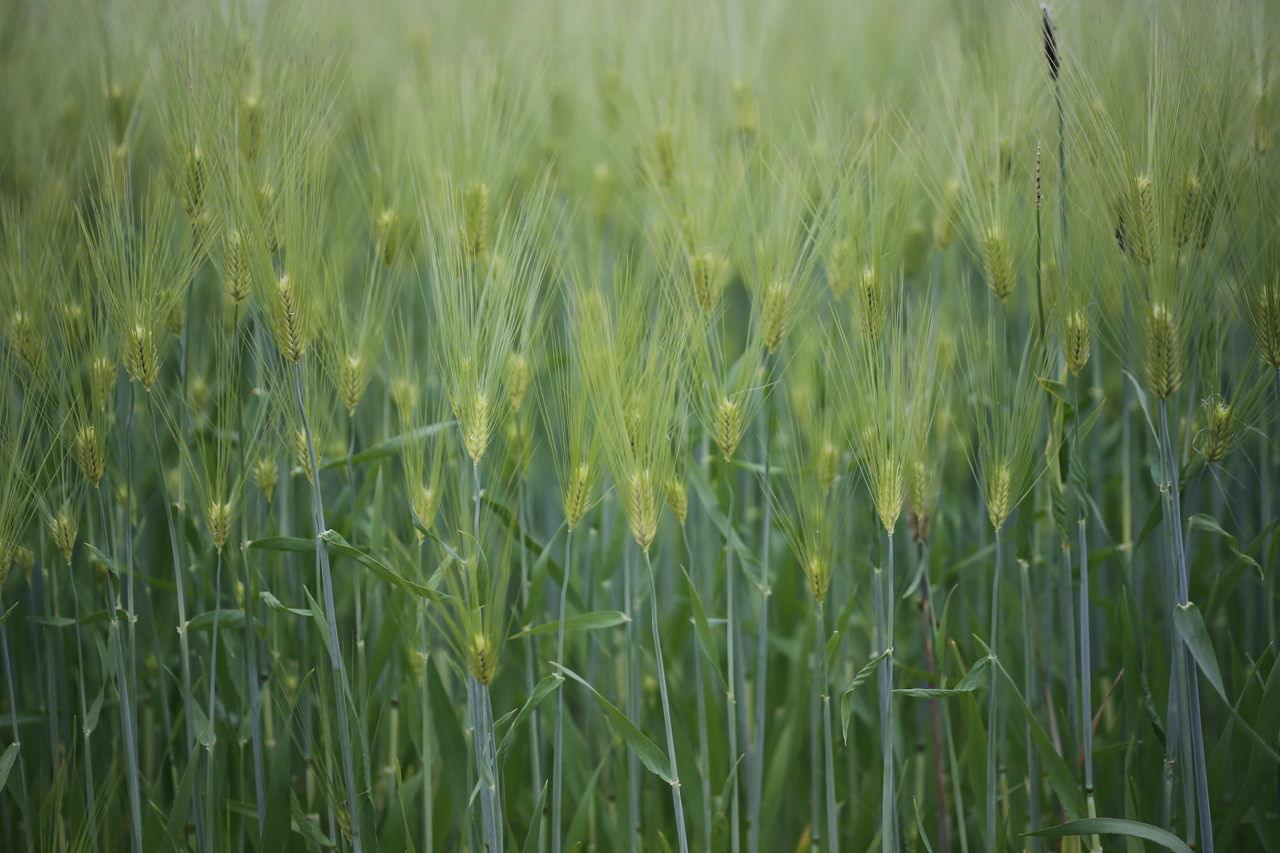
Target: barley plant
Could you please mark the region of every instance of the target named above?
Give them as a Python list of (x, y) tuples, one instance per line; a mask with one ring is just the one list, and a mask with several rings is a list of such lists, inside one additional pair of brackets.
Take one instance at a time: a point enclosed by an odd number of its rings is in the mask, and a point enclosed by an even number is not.
[(1272, 0), (802, 0), (160, 3), (155, 0), (9, 0), (0, 4), (0, 837), (8, 851), (547, 853), (968, 853), (1280, 850), (1280, 10)]

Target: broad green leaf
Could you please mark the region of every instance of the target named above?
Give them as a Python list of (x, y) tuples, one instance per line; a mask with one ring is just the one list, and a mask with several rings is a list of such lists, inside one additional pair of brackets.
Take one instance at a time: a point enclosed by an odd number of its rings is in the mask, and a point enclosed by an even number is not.
[(90, 543), (84, 542), (86, 547), (99, 561), (105, 565), (118, 577), (123, 576), (123, 571), (119, 564), (96, 547)]
[[(351, 458), (352, 464), (361, 464), (381, 459), (393, 455), (401, 450), (408, 443), (434, 435), (454, 425), (455, 421), (451, 420), (417, 427), (386, 440), (355, 454)], [(346, 456), (327, 457), (320, 461), (319, 468), (323, 470), (339, 467), (345, 467), (347, 460)]]
[(287, 607), (268, 591), (262, 590), (259, 594), (260, 598), (271, 610), (279, 612), (288, 612), (299, 616), (308, 617), (311, 615), (310, 610)]
[(316, 547), (315, 540), (306, 538), (276, 536), (252, 540), (247, 543), (247, 548), (254, 549), (308, 553), (313, 553)]
[(563, 677), (556, 672), (540, 680), (506, 732), (499, 747), (498, 754), (504, 759), (514, 734), (529, 717), (553, 691), (560, 687), (563, 682)]
[(698, 465), (688, 465), (689, 479), (704, 509), (723, 537), (728, 539), (735, 553), (744, 567), (750, 567), (749, 578), (753, 583), (760, 584), (762, 567), (755, 555), (745, 544), (739, 536), (736, 529), (730, 530), (728, 520), (704, 471)]
[(235, 628), (243, 628), (245, 617), (244, 611), (229, 609), (220, 609), (201, 612), (187, 622), (187, 630), (192, 631), (212, 631), (216, 617), (219, 631)]
[(545, 805), (548, 782), (544, 782), (543, 786), (536, 803), (526, 836), (525, 844), (522, 849), (524, 853), (538, 853), (539, 838)]
[(349, 545), (341, 535), (333, 530), (326, 530), (322, 536), (332, 551), (351, 558), (363, 565), (379, 578), (405, 591), (438, 604), (444, 602), (446, 596), (436, 591), (403, 577), (386, 566), (375, 558)]
[(606, 699), (584, 679), (565, 667), (556, 665), (567, 676), (582, 684), (597, 698), (605, 712), (615, 724), (623, 738), (648, 769), (660, 778), (672, 785), (675, 781), (670, 769), (670, 765), (664, 753), (635, 726), (629, 718)]
[(0, 791), (4, 788), (13, 766), (17, 759), (20, 748), (20, 743), (11, 743), (0, 757)]
[(83, 725), (86, 731), (91, 734), (97, 727), (104, 699), (104, 695), (105, 685), (99, 689), (100, 690), (86, 713), (86, 717)]
[(842, 723), (842, 736), (845, 744), (847, 744), (847, 732), (852, 710), (852, 695), (855, 690), (868, 680), (870, 676), (875, 670), (878, 664), (888, 656), (889, 652), (886, 651), (868, 661), (856, 674), (849, 685), (841, 694), (841, 706), (840, 710)]
[(1180, 838), (1164, 829), (1141, 822), (1112, 818), (1086, 818), (1070, 821), (1061, 825), (1023, 834), (1033, 836), (1054, 838), (1070, 836), (1103, 835), (1121, 835), (1135, 837), (1151, 841), (1176, 853), (1193, 853), (1192, 849)]
[(990, 657), (984, 656), (975, 661), (967, 674), (953, 688), (925, 688), (895, 689), (895, 693), (915, 698), (948, 698), (972, 692), (982, 685), (990, 662)]
[(64, 617), (40, 616), (28, 616), (25, 621), (50, 627), (62, 628), (71, 626), (77, 624), (75, 619)]
[(1037, 376), (1035, 376), (1037, 383), (1048, 392), (1064, 402), (1069, 403), (1069, 392), (1066, 386), (1063, 382)]
[(1225, 691), (1216, 657), (1198, 608), (1191, 601), (1175, 606), (1173, 615), (1175, 628), (1201, 669), (1240, 727), (1259, 749), (1273, 761), (1280, 763), (1280, 755), (1260, 737), (1258, 733), (1241, 718)]
[(1004, 676), (1022, 709), (1033, 739), (1038, 749), (1043, 766), (1060, 801), (1070, 818), (1076, 820), (1088, 813), (1083, 795), (1074, 774), (1060, 755), (1049, 737), (1022, 695), (1016, 683), (997, 658), (995, 664)]
[[(612, 627), (630, 621), (627, 615), (619, 611), (597, 611), (586, 613), (581, 613), (568, 616), (564, 619), (564, 629), (566, 633)], [(513, 634), (509, 639), (538, 634), (554, 634), (558, 632), (559, 621), (550, 622)]]
[(187, 814), (192, 802), (192, 793), (197, 767), (200, 763), (197, 758), (197, 750), (193, 749), (189, 755), (186, 767), (181, 778), (165, 828), (165, 837), (160, 850), (164, 853), (188, 850), (187, 841)]
[(1196, 514), (1191, 517), (1190, 526), (1195, 529), (1213, 533), (1224, 539), (1228, 549), (1238, 560), (1256, 568), (1260, 568), (1256, 560), (1239, 550), (1237, 538), (1226, 532), (1213, 517), (1205, 514)]
[(713, 670), (722, 686), (726, 683), (720, 667), (718, 648), (697, 589), (687, 571), (682, 567), (689, 590), (692, 615), (698, 642), (705, 659), (709, 661)]

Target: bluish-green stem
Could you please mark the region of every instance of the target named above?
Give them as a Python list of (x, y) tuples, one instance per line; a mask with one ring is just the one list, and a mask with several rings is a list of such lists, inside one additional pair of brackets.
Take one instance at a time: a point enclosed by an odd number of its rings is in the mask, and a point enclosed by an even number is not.
[[(25, 768), (25, 764), (22, 754), (17, 714), (18, 704), (13, 682), (7, 639), (7, 630), (0, 624), (0, 653), (2, 653), (11, 716), (13, 744), (18, 746), (17, 760), (24, 821), (27, 830), (25, 834), (28, 853), (34, 853), (33, 828), (35, 824), (34, 815), (29, 806)], [(134, 822), (134, 850), (140, 849), (140, 822)], [(136, 766), (133, 772), (131, 794), (136, 793)], [(0, 612), (5, 612), (3, 594), (0, 592)], [(134, 799), (134, 810), (138, 807)]]
[[(772, 506), (771, 494), (770, 451), (772, 432), (772, 390), (766, 389), (763, 409), (764, 429), (761, 441), (761, 453), (763, 469), (763, 518), (761, 540), (761, 574), (759, 586), (760, 596), (755, 693), (754, 698), (755, 709), (754, 736), (751, 746), (751, 781), (748, 787), (748, 853), (758, 853), (760, 836), (762, 782), (765, 753), (768, 623), (769, 601), (772, 593), (769, 578), (771, 512)], [(774, 357), (770, 355), (766, 378), (771, 377)]]
[[(125, 518), (126, 548), (125, 570), (129, 659), (129, 668), (127, 674), (131, 697), (137, 702), (137, 687), (136, 664), (137, 653), (136, 632), (137, 613), (135, 602), (133, 577), (134, 573), (133, 546), (134, 506), (132, 474), (133, 451), (132, 428), (133, 418), (136, 401), (134, 384), (131, 380), (128, 384), (129, 390), (129, 405), (123, 432), (127, 454)], [(134, 738), (135, 745), (138, 739), (135, 706), (133, 710)]]
[(688, 844), (683, 812), (681, 786), (679, 779), (667, 687), (658, 622), (658, 601), (656, 593), (656, 585), (648, 548), (643, 548), (650, 590), (650, 599), (651, 623), (664, 723), (667, 745), (667, 753), (671, 776), (671, 786), (678, 841), (680, 853), (688, 853)]
[(726, 689), (727, 711), (727, 726), (729, 737), (729, 761), (732, 778), (732, 798), (730, 806), (730, 853), (740, 853), (738, 764), (740, 757), (738, 741), (737, 706), (735, 693), (736, 657), (734, 627), (736, 623), (732, 536), (733, 528), (734, 492), (729, 462), (726, 458), (723, 468), (725, 484), (729, 494), (729, 507), (725, 537), (726, 565), (727, 620), (726, 625), (727, 647), (727, 684)]
[[(479, 784), (483, 827), (487, 849), (492, 853), (502, 853), (502, 836), (498, 829), (499, 824), (496, 814), (496, 775), (489, 761), (491, 733), (482, 704), (485, 700), (482, 694), (483, 687), (468, 673), (468, 699), (471, 712), (473, 731), (472, 738)], [(486, 780), (486, 768), (490, 771)]]
[[(1198, 669), (1189, 648), (1183, 647), (1184, 673), (1186, 680), (1186, 695), (1189, 712), (1188, 726), (1191, 740), (1191, 757), (1194, 763), (1194, 780), (1200, 827), (1200, 853), (1213, 853), (1212, 825), (1198, 690)], [(1174, 509), (1175, 552), (1177, 579), (1178, 607), (1185, 608), (1190, 607), (1189, 586), (1189, 574), (1182, 530), (1181, 503), (1176, 478), (1171, 479), (1170, 498)], [(1169, 439), (1167, 401), (1163, 398), (1160, 402), (1161, 427), (1163, 443), (1170, 449), (1170, 473), (1175, 472)]]
[(77, 657), (77, 680), (81, 731), (84, 742), (84, 752), (87, 817), (93, 852), (97, 853), (97, 805), (92, 765), (92, 752), (90, 742), (91, 733), (87, 725), (87, 705), (84, 684), (85, 674), (85, 659), (83, 647), (79, 601), (74, 574), (68, 573), (76, 625)]
[(893, 750), (894, 746), (892, 688), (893, 627), (893, 535), (887, 532), (887, 560), (883, 569), (878, 567), (874, 570), (875, 596), (875, 607), (878, 653), (886, 655), (878, 665), (879, 706), (881, 727), (882, 755), (881, 848), (884, 853), (892, 853), (896, 848), (896, 819)]
[[(626, 683), (626, 715), (637, 726), (641, 725), (637, 667), (635, 629), (631, 544), (623, 534), (624, 609), (627, 619), (625, 624), (624, 675)], [(628, 804), (628, 836), (631, 853), (639, 853), (639, 832), (641, 800), (639, 762), (633, 750), (627, 750)]]
[(352, 847), (355, 853), (361, 853), (362, 848), (359, 815), (346, 705), (340, 682), (344, 679), (341, 656), (337, 634), (337, 616), (335, 607), (327, 541), (323, 537), (325, 527), (319, 471), (312, 432), (302, 396), (299, 364), (295, 361), (293, 366), (295, 398), (303, 422), (312, 476), (313, 501), (312, 506), (313, 523), (316, 540), (317, 570), (321, 577), (325, 608), (331, 669), (335, 682), (335, 698), (337, 724), (352, 836)]
[[(951, 777), (953, 788), (952, 799), (954, 800), (957, 817), (957, 825), (962, 829), (957, 833), (962, 853), (968, 853), (967, 833), (964, 828), (966, 822), (960, 785), (962, 775), (951, 736), (948, 708), (946, 703), (936, 703), (941, 722), (942, 738), (946, 743), (951, 770)], [(926, 565), (922, 575), (922, 582), (929, 613), (927, 621), (927, 629), (932, 636), (933, 646), (936, 650), (938, 664), (939, 686), (946, 688), (945, 665), (945, 651), (938, 633), (939, 626), (932, 614), (934, 596), (929, 584), (928, 569)]]
[(989, 702), (987, 728), (986, 809), (986, 839), (989, 853), (996, 853), (998, 848), (996, 811), (997, 799), (997, 730), (998, 715), (997, 688), (998, 679), (997, 666), (997, 637), (1000, 579), (1002, 556), (1002, 542), (1001, 527), (997, 526), (995, 530), (995, 565), (992, 592), (990, 642), (989, 687)]
[[(563, 685), (557, 690), (554, 732), (552, 809), (552, 853), (560, 853), (561, 845), (562, 776), (563, 720), (563, 698), (564, 690)], [(567, 589), (570, 581), (571, 563), (571, 547), (573, 527), (568, 527), (566, 534), (564, 576), (560, 591), (559, 602), (556, 659), (557, 672), (561, 671), (564, 661), (565, 616), (567, 605)]]
[(218, 635), (221, 593), (220, 581), (222, 566), (222, 553), (220, 547), (217, 551), (213, 597), (214, 615), (210, 642), (211, 648), (209, 687), (209, 697), (207, 717), (209, 725), (209, 739), (206, 745), (207, 754), (206, 775), (206, 830), (208, 834), (208, 849), (217, 850), (215, 835), (217, 795), (214, 786), (214, 770), (215, 766), (214, 747), (216, 743), (216, 695)]
[[(173, 520), (173, 508), (168, 491), (167, 477), (159, 476), (171, 548), (175, 580), (178, 617), (177, 631), (180, 645), (180, 668), (186, 740), (186, 753), (191, 756), (195, 741), (194, 720), (189, 661), (189, 646), (185, 608), (185, 596), (178, 540)], [(203, 830), (204, 811), (199, 808), (199, 797), (193, 786), (191, 811), (197, 823), (197, 847), (204, 853), (205, 836)], [(147, 403), (157, 461), (160, 462), (160, 448), (152, 399), (148, 393)], [(105, 545), (106, 527), (104, 514), (103, 523)]]
[(815, 639), (810, 678), (810, 849), (816, 853), (820, 848), (822, 831), (821, 826), (822, 806), (819, 779), (822, 772), (820, 755), (821, 717), (820, 661), (818, 656), (824, 652), (821, 643), (821, 633), (815, 620)]
[[(1034, 642), (1030, 620), (1031, 605), (1029, 563), (1019, 558), (1018, 563), (1020, 573), (1024, 664), (1024, 693), (1030, 703), (1037, 694), (1036, 671), (1034, 656)], [(1027, 793), (1030, 830), (1034, 832), (1040, 830), (1039, 772), (1035, 757), (1030, 724), (1025, 731), (1024, 747), (1027, 757), (1028, 789)], [(1040, 845), (1038, 837), (1030, 837), (1028, 853), (1039, 853)]]
[[(522, 463), (524, 450), (523, 443), (523, 427), (517, 411), (515, 418), (516, 423), (517, 517), (520, 544), (518, 549), (521, 571), (521, 613), (527, 613), (532, 596), (531, 582), (527, 564), (527, 550), (524, 546), (526, 523), (525, 500), (525, 481)], [(543, 790), (542, 747), (539, 709), (533, 708), (529, 718), (530, 738), (530, 765), (532, 780), (532, 791)], [(538, 645), (536, 633), (525, 638), (525, 662), (527, 687), (531, 695), (537, 684)], [(547, 821), (542, 821), (539, 826), (538, 853), (546, 849)], [(557, 691), (559, 704), (562, 692)]]
[[(109, 568), (106, 574), (108, 590), (108, 607), (110, 630), (116, 665), (117, 689), (120, 694), (120, 705), (121, 722), (125, 743), (125, 752), (131, 823), (132, 827), (131, 844), (134, 853), (142, 853), (142, 827), (140, 801), (140, 790), (136, 743), (134, 733), (132, 708), (119, 628), (114, 583), (112, 579), (112, 572)], [(107, 529), (105, 511), (100, 489), (95, 486), (103, 529)]]
[(835, 791), (835, 777), (829, 679), (827, 668), (826, 642), (823, 607), (823, 602), (818, 602), (816, 612), (815, 654), (821, 659), (821, 694), (824, 716), (825, 788), (827, 835), (827, 848), (830, 853), (838, 853), (839, 848)]
[[(711, 789), (709, 771), (709, 747), (707, 737), (707, 716), (705, 696), (705, 686), (701, 662), (701, 650), (694, 649), (694, 663), (696, 690), (699, 738), (699, 769), (702, 797), (704, 843), (708, 852), (711, 848), (712, 819), (711, 808)], [(687, 525), (681, 524), (682, 536), (687, 555), (692, 564), (694, 556), (689, 544)]]

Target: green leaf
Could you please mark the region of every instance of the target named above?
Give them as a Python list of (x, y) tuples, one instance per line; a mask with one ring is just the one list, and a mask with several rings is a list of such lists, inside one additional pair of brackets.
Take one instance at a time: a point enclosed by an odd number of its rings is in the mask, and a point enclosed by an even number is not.
[(1142, 387), (1139, 381), (1127, 370), (1122, 370), (1123, 375), (1129, 380), (1133, 387), (1141, 407), (1143, 411), (1153, 439), (1158, 447), (1160, 444), (1160, 437), (1155, 427), (1151, 416), (1150, 409), (1146, 392)]
[(953, 688), (926, 688), (894, 689), (895, 693), (915, 698), (949, 698), (972, 692), (982, 685), (991, 659), (987, 656), (983, 656), (974, 662), (968, 673)]
[(509, 747), (514, 733), (555, 689), (559, 688), (563, 682), (563, 677), (557, 673), (545, 677), (539, 681), (528, 699), (522, 707), (504, 736), (498, 750), (500, 756), (504, 756)]
[(852, 693), (859, 687), (868, 680), (878, 664), (888, 656), (890, 652), (886, 651), (868, 661), (856, 674), (849, 685), (841, 694), (841, 706), (840, 710), (842, 723), (842, 736), (845, 744), (847, 744), (847, 732), (852, 710)]
[(268, 591), (262, 590), (259, 594), (261, 599), (266, 605), (270, 609), (277, 612), (286, 612), (305, 617), (311, 616), (310, 610), (287, 607)]
[(1196, 514), (1191, 517), (1190, 522), (1191, 528), (1211, 532), (1224, 538), (1228, 549), (1238, 560), (1259, 569), (1259, 565), (1256, 560), (1239, 550), (1238, 540), (1223, 529), (1214, 518), (1205, 514)]
[[(1251, 750), (1246, 775), (1231, 811), (1225, 821), (1219, 822), (1217, 844), (1225, 849), (1227, 842), (1252, 805), (1261, 794), (1265, 783), (1264, 774), (1271, 765), (1264, 753)], [(1276, 661), (1272, 666), (1266, 681), (1263, 695), (1255, 722), (1255, 727), (1260, 737), (1267, 742), (1274, 742), (1280, 734), (1280, 661)]]
[(759, 586), (761, 579), (762, 568), (754, 553), (748, 548), (739, 536), (736, 529), (730, 530), (728, 520), (704, 471), (698, 465), (688, 465), (689, 479), (693, 486), (704, 509), (723, 537), (729, 540), (743, 567), (750, 567), (754, 575), (750, 580)]
[[(581, 613), (568, 616), (564, 619), (564, 629), (566, 633), (612, 627), (630, 621), (627, 615), (619, 611), (597, 611), (586, 613)], [(509, 639), (538, 634), (553, 634), (558, 632), (559, 621), (545, 623), (512, 635)]]
[[(37, 624), (59, 628), (68, 627), (77, 624), (76, 620), (65, 617), (37, 616), (27, 616), (26, 621)], [(8, 614), (6, 613), (6, 619)]]
[[(108, 622), (110, 618), (108, 611), (104, 609), (84, 617), (80, 620), (80, 624), (84, 626)], [(123, 608), (117, 607), (116, 612), (117, 619), (123, 620), (127, 621), (128, 615), (127, 611)]]
[(1081, 423), (1078, 437), (1080, 441), (1083, 441), (1093, 429), (1103, 409), (1104, 398), (1095, 408), (1093, 412)]
[[(718, 648), (697, 589), (687, 571), (681, 566), (685, 576), (689, 590), (691, 607), (696, 636), (703, 655), (710, 664), (721, 685), (726, 683), (720, 667)], [(702, 689), (700, 684), (697, 689)]]
[(1175, 627), (1202, 670), (1219, 695), (1230, 704), (1224, 689), (1219, 667), (1200, 612), (1194, 603), (1186, 602), (1175, 607), (1173, 615)]
[[(408, 443), (434, 435), (454, 425), (455, 421), (452, 420), (418, 427), (395, 436), (357, 453), (350, 458), (353, 465), (374, 461), (393, 455), (401, 450)], [(346, 455), (326, 458), (320, 461), (319, 468), (323, 470), (339, 467), (345, 467), (347, 460)]]
[(841, 632), (837, 630), (832, 632), (825, 645), (825, 658), (828, 671), (832, 668), (835, 656), (838, 651), (841, 637)]
[(1054, 745), (1022, 695), (1015, 682), (997, 657), (995, 664), (1004, 676), (1017, 699), (1022, 709), (1033, 739), (1039, 751), (1042, 764), (1059, 799), (1069, 817), (1075, 820), (1088, 813), (1083, 795), (1077, 783), (1075, 775), (1057, 751)]
[(1225, 691), (1215, 654), (1198, 608), (1191, 601), (1174, 607), (1174, 624), (1179, 634), (1201, 669), (1240, 727), (1259, 749), (1273, 761), (1280, 763), (1280, 755), (1260, 737), (1258, 733), (1241, 718)]
[(668, 760), (664, 753), (635, 726), (628, 717), (606, 699), (584, 679), (565, 667), (553, 663), (567, 676), (579, 682), (594, 694), (629, 746), (651, 772), (670, 784), (675, 784)]
[(438, 604), (442, 603), (446, 600), (446, 596), (436, 591), (403, 577), (386, 566), (375, 558), (349, 545), (341, 535), (333, 530), (327, 530), (321, 535), (332, 551), (351, 558), (363, 565), (379, 578), (405, 591)]
[(1064, 402), (1069, 403), (1069, 393), (1065, 384), (1061, 382), (1054, 380), (1037, 376), (1035, 377), (1038, 384), (1048, 392)]
[(1192, 849), (1180, 838), (1164, 829), (1141, 822), (1112, 818), (1086, 818), (1070, 821), (1061, 825), (1023, 834), (1033, 836), (1055, 838), (1069, 836), (1101, 835), (1105, 834), (1131, 836), (1151, 841), (1176, 853), (1192, 853)]
[(3, 789), (6, 784), (12, 768), (18, 757), (20, 746), (18, 743), (12, 743), (0, 757), (0, 789)]
[(541, 826), (545, 804), (548, 782), (544, 782), (541, 792), (537, 800), (530, 823), (523, 848), (523, 853), (537, 853)]
[(278, 536), (248, 541), (247, 548), (254, 549), (310, 553), (315, 551), (316, 545), (314, 539)]
[(188, 620), (186, 628), (190, 631), (212, 631), (216, 616), (219, 631), (235, 628), (243, 628), (245, 617), (244, 611), (229, 609), (217, 609), (203, 612)]
[(84, 723), (84, 728), (91, 734), (97, 727), (104, 699), (105, 684), (99, 691), (96, 697), (86, 713), (86, 717)]
[(194, 748), (190, 754), (171, 808), (165, 829), (165, 837), (160, 850), (164, 853), (188, 850), (186, 839), (187, 814), (192, 801), (192, 791), (198, 764), (197, 753)]
[(122, 576), (123, 572), (120, 566), (111, 558), (90, 543), (84, 542), (86, 548), (101, 562), (105, 565), (118, 577)]

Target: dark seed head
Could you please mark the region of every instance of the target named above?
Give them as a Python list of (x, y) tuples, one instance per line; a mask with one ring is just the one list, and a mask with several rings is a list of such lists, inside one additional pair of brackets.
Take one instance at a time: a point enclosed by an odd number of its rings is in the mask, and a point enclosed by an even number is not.
[(1056, 34), (1047, 5), (1042, 5), (1042, 31), (1045, 54), (1049, 67), (1051, 78), (1055, 81), (1059, 80), (1060, 66), (1060, 58), (1057, 45)]

